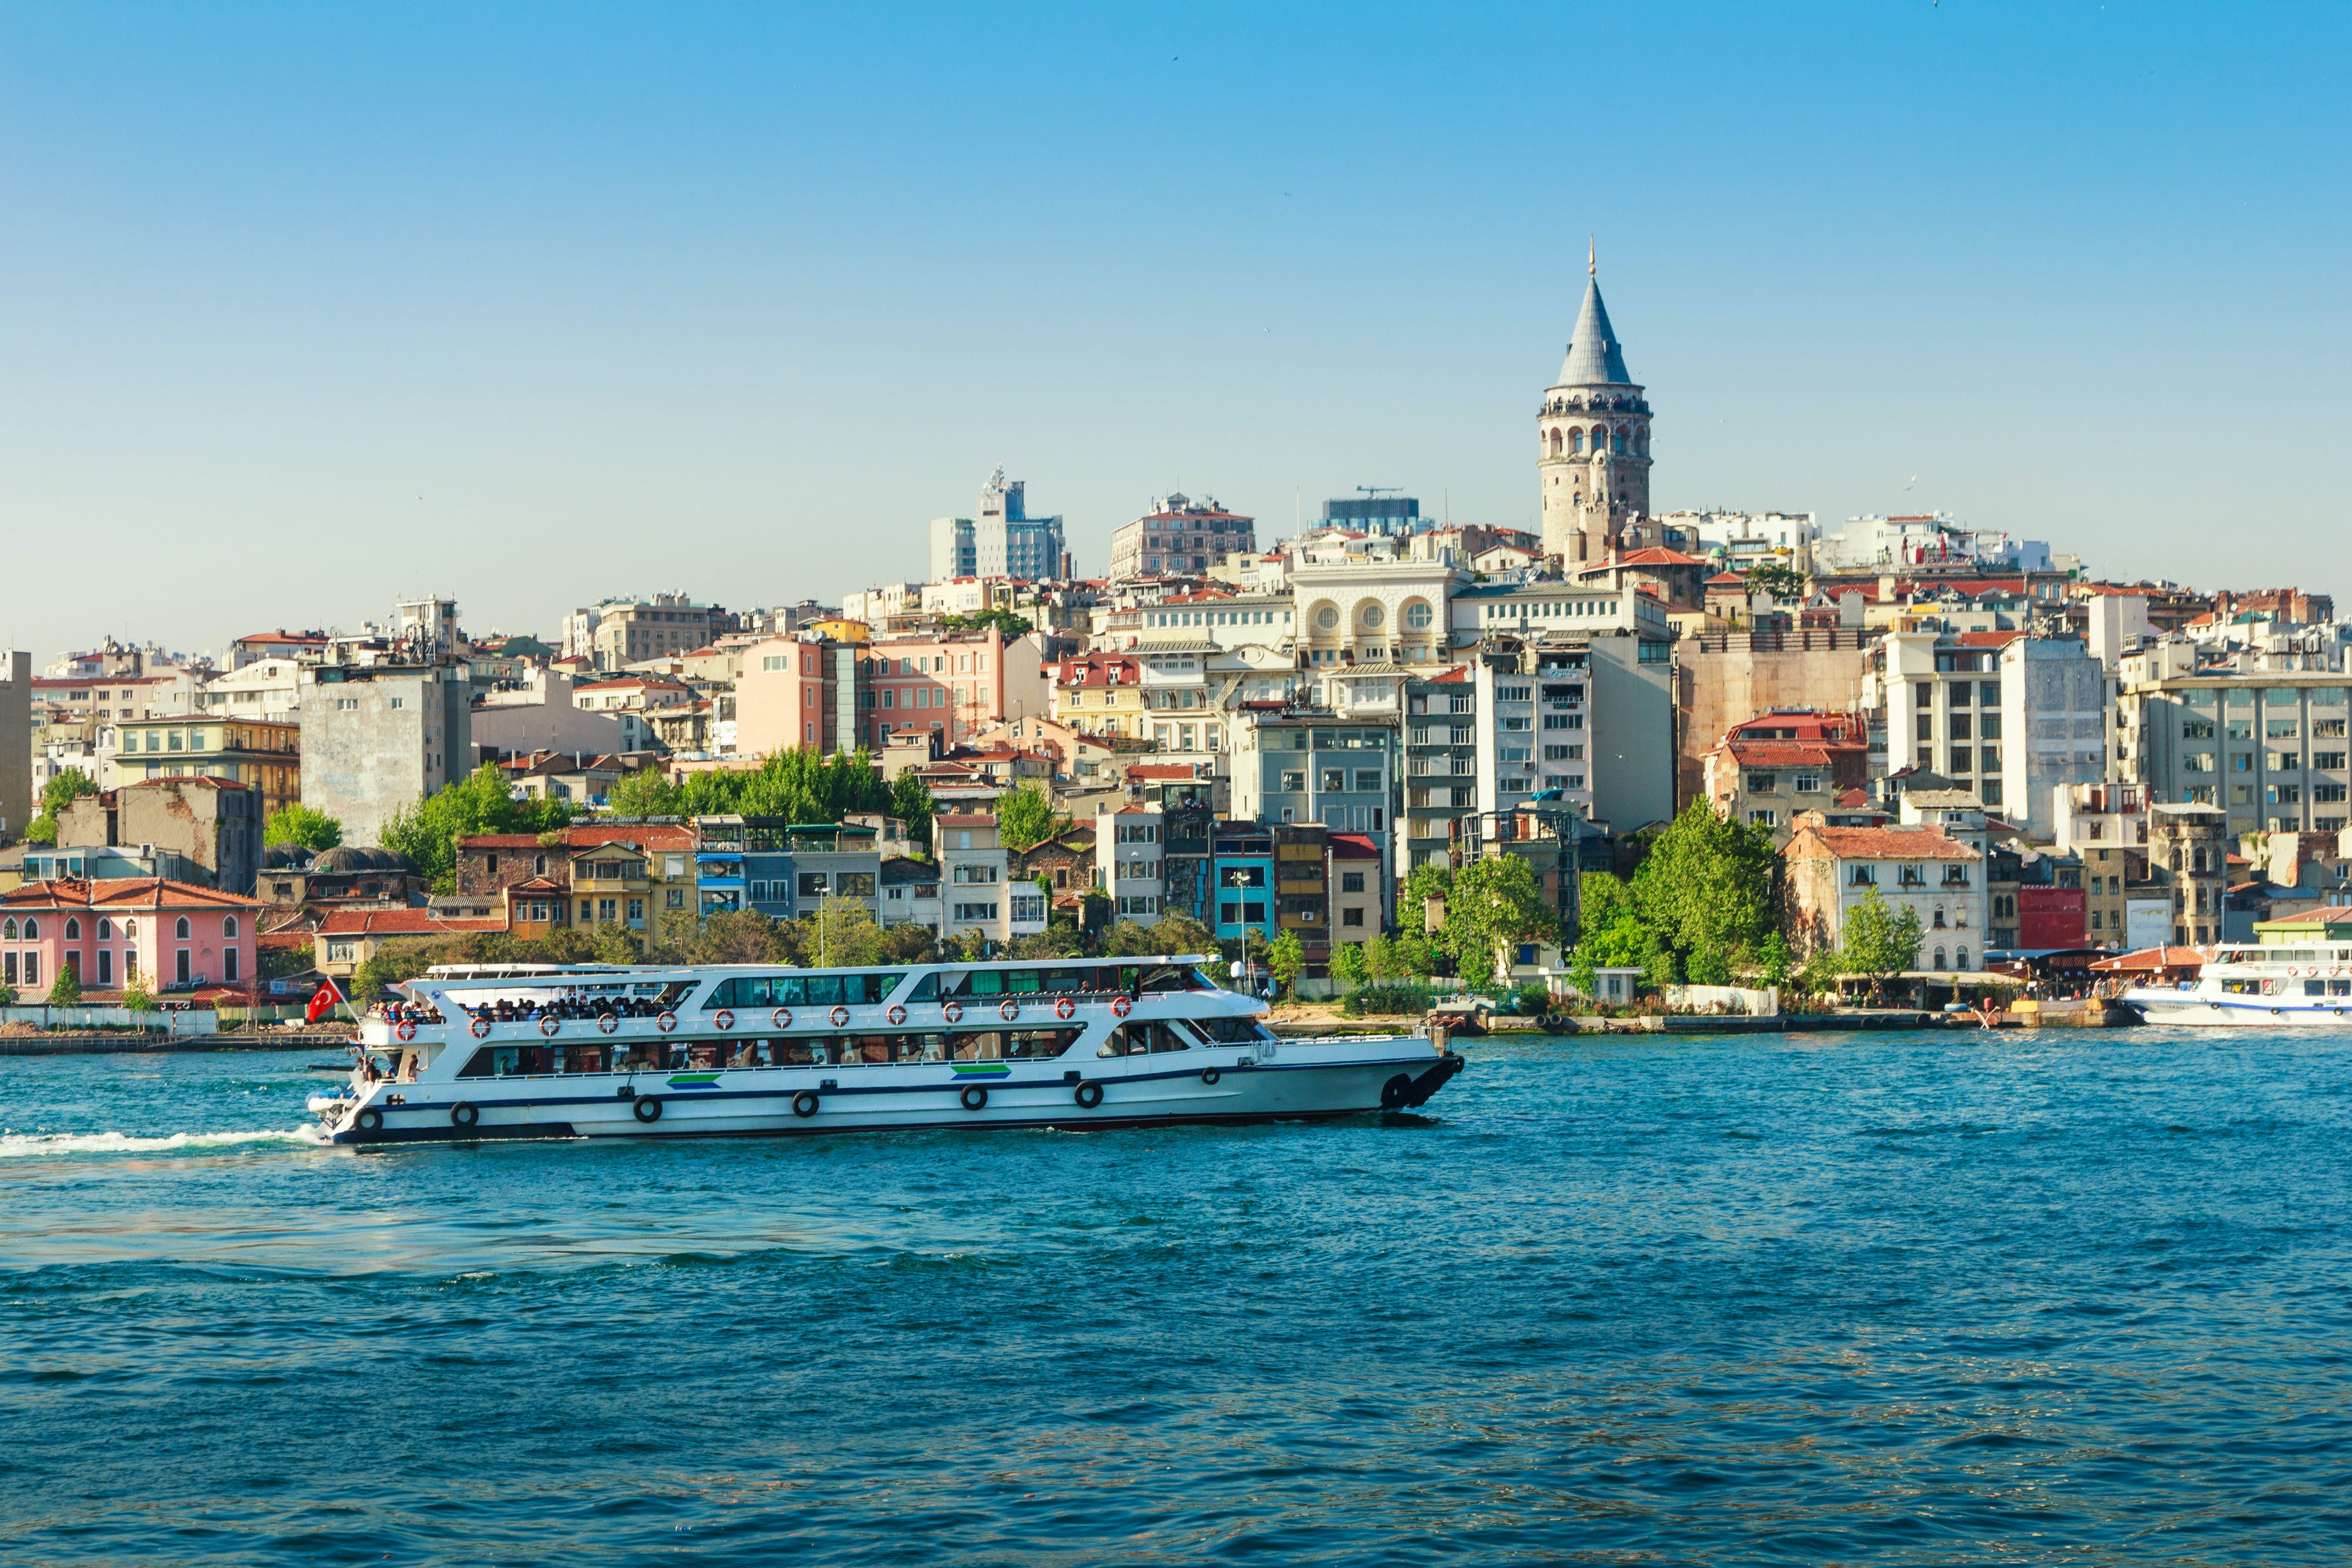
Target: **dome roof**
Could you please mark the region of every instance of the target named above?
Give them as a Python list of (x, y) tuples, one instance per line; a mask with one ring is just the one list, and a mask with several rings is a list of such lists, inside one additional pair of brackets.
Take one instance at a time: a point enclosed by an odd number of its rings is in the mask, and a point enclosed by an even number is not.
[(282, 843), (266, 848), (261, 855), (261, 869), (280, 871), (303, 869), (310, 865), (313, 859), (313, 852), (304, 846), (291, 843)]
[(415, 872), (415, 864), (405, 856), (385, 849), (356, 846), (340, 846), (322, 852), (312, 862), (310, 869), (315, 873)]

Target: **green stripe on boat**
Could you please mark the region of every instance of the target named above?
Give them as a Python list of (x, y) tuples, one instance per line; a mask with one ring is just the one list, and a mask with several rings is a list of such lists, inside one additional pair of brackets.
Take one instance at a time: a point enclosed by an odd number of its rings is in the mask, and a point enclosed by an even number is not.
[(1011, 1070), (1009, 1064), (1000, 1062), (952, 1063), (953, 1072), (959, 1077), (977, 1076), (996, 1077), (1009, 1076)]
[(710, 1087), (719, 1082), (720, 1074), (716, 1071), (670, 1075), (667, 1080), (667, 1085), (673, 1088)]

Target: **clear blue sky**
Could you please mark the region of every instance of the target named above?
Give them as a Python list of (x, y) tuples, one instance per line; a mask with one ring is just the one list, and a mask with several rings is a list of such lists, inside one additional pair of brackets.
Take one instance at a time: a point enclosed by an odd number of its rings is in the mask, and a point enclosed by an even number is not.
[(1536, 515), (1532, 414), (1572, 321), (1590, 232), (1626, 355), (1658, 411), (1654, 502), (1856, 512), (1937, 508), (2082, 551), (2106, 573), (2350, 589), (2340, 466), (2347, 423), (2347, 8), (1902, 1), (1839, 6), (957, 8), (528, 5), (10, 5), (0, 26), (0, 511), (11, 571), (0, 636), (47, 656), (111, 632), (205, 649), (262, 625), (357, 624), (402, 591), (457, 591), (469, 628), (553, 631), (563, 610), (604, 592), (679, 588), (736, 606), (824, 596), (921, 570), (924, 519), (960, 511), (996, 463), (1069, 520), (1081, 570), (1102, 570), (1109, 530), (1170, 486), (1214, 496), (1270, 526), (1358, 484), (1401, 484), (1459, 519), (1527, 527)]

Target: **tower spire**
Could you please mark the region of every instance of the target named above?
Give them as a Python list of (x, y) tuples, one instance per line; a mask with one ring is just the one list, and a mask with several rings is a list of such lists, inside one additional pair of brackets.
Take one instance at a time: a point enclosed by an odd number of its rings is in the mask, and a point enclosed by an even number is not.
[(1593, 236), (1589, 235), (1588, 253), (1588, 277), (1597, 278), (1597, 246)]

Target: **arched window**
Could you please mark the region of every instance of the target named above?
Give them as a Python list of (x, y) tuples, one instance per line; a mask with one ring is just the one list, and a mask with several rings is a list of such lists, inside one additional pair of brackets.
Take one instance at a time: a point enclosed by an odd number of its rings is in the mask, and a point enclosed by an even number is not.
[(1649, 432), (1646, 426), (1637, 428), (1635, 434), (1636, 451), (1646, 455), (1648, 450)]
[(65, 928), (65, 940), (77, 943), (81, 937), (80, 924), (78, 918), (68, 917)]
[(1316, 624), (1318, 629), (1326, 631), (1335, 630), (1339, 625), (1339, 612), (1335, 605), (1326, 602), (1318, 607), (1316, 613)]
[(97, 940), (103, 942), (111, 940), (113, 936), (111, 921), (101, 916), (98, 923), (96, 932)]
[(1946, 950), (1939, 946), (1934, 950), (1933, 962), (1935, 970), (1940, 972), (1946, 970)]
[(1563, 444), (1561, 432), (1556, 428), (1549, 433), (1549, 451), (1551, 455), (1557, 456), (1562, 455)]
[(1969, 950), (1963, 946), (1957, 950), (1956, 958), (1956, 967), (1959, 970), (1968, 970), (1970, 967)]
[(1385, 613), (1381, 605), (1375, 601), (1360, 605), (1358, 614), (1360, 624), (1368, 631), (1376, 630), (1384, 623)]
[(1404, 613), (1405, 623), (1409, 630), (1419, 632), (1426, 631), (1433, 622), (1433, 610), (1425, 601), (1416, 600), (1409, 602)]
[(190, 921), (184, 916), (180, 916), (175, 923), (175, 937), (183, 940), (189, 939), (191, 933)]
[(0, 939), (14, 941), (17, 938), (18, 929), (16, 921), (12, 917), (5, 920), (5, 924), (0, 924)]
[(1626, 433), (1623, 427), (1619, 427), (1612, 434), (1612, 451), (1616, 455), (1624, 455), (1626, 448)]
[(28, 917), (24, 923), (23, 933), (24, 939), (27, 941), (39, 940), (40, 929), (38, 920)]
[(238, 923), (235, 915), (224, 916), (222, 933), (226, 939), (235, 939), (238, 934)]
[(1946, 910), (1941, 906), (1937, 906), (1933, 910), (1932, 922), (1932, 928), (1942, 929), (1947, 925)]
[(1580, 428), (1570, 431), (1570, 452), (1575, 455), (1582, 455), (1584, 448), (1583, 431)]

